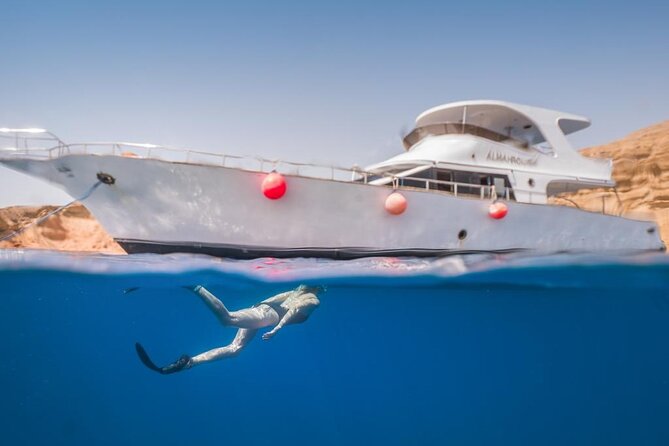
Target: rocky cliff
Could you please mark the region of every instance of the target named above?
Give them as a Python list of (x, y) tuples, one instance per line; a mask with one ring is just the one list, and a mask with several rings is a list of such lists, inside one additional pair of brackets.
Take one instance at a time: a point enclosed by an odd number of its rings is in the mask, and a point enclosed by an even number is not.
[(607, 213), (638, 218), (652, 219), (658, 222), (663, 240), (669, 247), (669, 121), (665, 121), (635, 132), (618, 141), (603, 145), (585, 149), (581, 152), (584, 156), (613, 159), (613, 177), (617, 184), (615, 190), (599, 189), (586, 190), (570, 194), (563, 194), (551, 200), (556, 204), (577, 206), (583, 209), (597, 211), (604, 209)]
[[(106, 232), (82, 204), (76, 204), (53, 216), (52, 216), (39, 225), (33, 226), (16, 236), (6, 241), (0, 243), (0, 248), (16, 248), (21, 247), (73, 251), (90, 251), (114, 254), (125, 254), (122, 249)], [(54, 210), (55, 206), (33, 207), (16, 206), (0, 209), (0, 237), (5, 235), (22, 227)]]

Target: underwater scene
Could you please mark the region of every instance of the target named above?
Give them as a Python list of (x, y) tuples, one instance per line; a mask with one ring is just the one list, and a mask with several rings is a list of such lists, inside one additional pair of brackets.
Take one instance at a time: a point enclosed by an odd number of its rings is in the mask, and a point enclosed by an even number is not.
[[(0, 250), (0, 380), (2, 387), (0, 430), (5, 445), (119, 445), (176, 444), (313, 445), (370, 444), (400, 445), (579, 444), (669, 445), (669, 261), (665, 255), (621, 256), (573, 256), (481, 255), (432, 259), (375, 258), (346, 261), (306, 259), (237, 261), (190, 255), (150, 255), (106, 256), (23, 250)], [(157, 373), (141, 362), (135, 343), (140, 342), (158, 367), (232, 343), (238, 328), (226, 326), (192, 289), (203, 285), (231, 311), (260, 308), (259, 302), (302, 285), (317, 286), (319, 304), (305, 321), (285, 326), (270, 339), (261, 338), (271, 327), (263, 328), (235, 355), (168, 374)]]

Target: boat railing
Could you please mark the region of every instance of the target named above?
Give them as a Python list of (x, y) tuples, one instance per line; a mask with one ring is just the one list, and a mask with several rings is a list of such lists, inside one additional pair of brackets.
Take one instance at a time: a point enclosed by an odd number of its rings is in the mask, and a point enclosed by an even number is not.
[(409, 188), (430, 190), (442, 192), (456, 196), (477, 197), (481, 199), (490, 199), (494, 200), (498, 198), (510, 200), (511, 190), (506, 186), (503, 191), (496, 191), (495, 185), (482, 185), (441, 180), (413, 177), (403, 177), (395, 179), (392, 184), (394, 188)]
[(354, 181), (360, 178), (369, 178), (370, 174), (357, 167), (348, 168), (330, 165), (321, 165), (314, 163), (302, 163), (248, 156), (244, 156), (207, 152), (190, 149), (185, 149), (162, 146), (151, 144), (120, 142), (94, 142), (89, 143), (59, 144), (51, 148), (15, 147), (0, 149), (0, 157), (26, 157), (38, 159), (53, 159), (69, 155), (107, 155), (133, 158), (154, 159), (164, 161), (225, 167), (252, 171), (267, 172), (275, 171), (283, 174), (328, 179), (342, 181)]
[[(43, 129), (20, 129), (0, 128), (0, 158), (10, 158), (54, 159), (62, 156), (78, 154), (123, 156), (123, 157), (153, 159), (174, 162), (219, 166), (266, 173), (274, 171), (289, 175), (360, 183), (397, 189), (426, 190), (471, 198), (513, 200), (513, 189), (508, 187), (496, 191), (495, 186), (491, 186), (398, 175), (373, 173), (355, 166), (350, 168), (310, 163), (302, 163), (256, 157), (222, 154), (150, 144), (123, 142), (99, 142), (67, 144), (55, 135)], [(602, 200), (601, 209), (590, 209), (608, 215), (622, 215), (622, 204), (616, 192), (617, 206), (607, 206), (604, 196)], [(528, 203), (534, 203), (533, 194), (530, 190)], [(619, 212), (612, 212), (610, 207), (617, 207)], [(545, 203), (545, 195), (541, 194), (541, 203)], [(574, 201), (570, 203), (578, 207)]]
[[(343, 181), (352, 181), (368, 184), (380, 176), (356, 167), (349, 168), (330, 165), (321, 165), (313, 163), (303, 163), (264, 158), (214, 153), (188, 149), (175, 148), (150, 144), (119, 142), (94, 142), (92, 143), (60, 144), (50, 148), (13, 148), (5, 154), (12, 156), (51, 159), (74, 154), (97, 155), (108, 155), (135, 158), (153, 159), (165, 161), (216, 166), (268, 173), (274, 171), (288, 175)], [(415, 177), (405, 177), (385, 175), (389, 180), (386, 185), (398, 189), (430, 190), (456, 196), (477, 197), (484, 199), (494, 199), (498, 197), (493, 186), (481, 185)], [(507, 188), (498, 198), (510, 199), (510, 192)]]

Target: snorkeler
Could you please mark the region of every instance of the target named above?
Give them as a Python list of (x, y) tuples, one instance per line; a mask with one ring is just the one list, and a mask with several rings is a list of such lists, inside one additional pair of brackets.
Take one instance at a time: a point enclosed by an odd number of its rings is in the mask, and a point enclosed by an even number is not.
[(200, 364), (235, 356), (251, 341), (260, 328), (274, 326), (271, 330), (262, 335), (262, 340), (267, 340), (273, 337), (279, 330), (288, 325), (301, 323), (307, 320), (311, 314), (320, 304), (317, 294), (323, 291), (323, 287), (314, 287), (302, 285), (293, 290), (276, 295), (257, 304), (250, 308), (230, 312), (220, 300), (203, 287), (199, 285), (193, 288), (187, 287), (191, 291), (195, 292), (214, 313), (224, 326), (233, 326), (239, 328), (235, 337), (229, 345), (204, 352), (193, 357), (184, 354), (175, 362), (163, 367), (156, 366), (152, 361), (140, 343), (135, 344), (136, 350), (140, 359), (148, 368), (162, 374), (169, 374), (188, 369)]

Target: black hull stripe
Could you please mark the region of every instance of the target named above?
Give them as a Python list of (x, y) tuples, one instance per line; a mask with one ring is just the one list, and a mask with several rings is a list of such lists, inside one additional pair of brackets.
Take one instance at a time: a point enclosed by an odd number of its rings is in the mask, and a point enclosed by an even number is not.
[(526, 249), (476, 250), (432, 249), (417, 248), (411, 249), (381, 249), (354, 247), (322, 248), (318, 247), (284, 248), (222, 244), (205, 244), (190, 242), (167, 242), (126, 239), (115, 239), (128, 254), (141, 253), (155, 253), (159, 254), (180, 253), (187, 253), (204, 254), (219, 257), (242, 259), (252, 259), (264, 257), (285, 258), (310, 257), (325, 258), (340, 260), (347, 260), (366, 257), (438, 257), (452, 255), (488, 253), (509, 253), (522, 251)]

